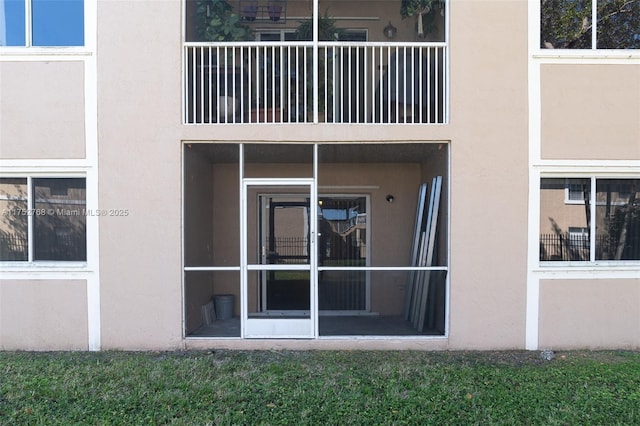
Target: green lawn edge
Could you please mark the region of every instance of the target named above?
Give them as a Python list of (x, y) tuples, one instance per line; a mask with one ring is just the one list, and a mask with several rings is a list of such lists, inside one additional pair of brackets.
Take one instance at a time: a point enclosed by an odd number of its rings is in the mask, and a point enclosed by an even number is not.
[(0, 352), (0, 425), (114, 425), (313, 424), (482, 424), (640, 424), (640, 351), (580, 351), (556, 352), (554, 360), (546, 361), (535, 351), (455, 352), (384, 351), (215, 351), (156, 352)]

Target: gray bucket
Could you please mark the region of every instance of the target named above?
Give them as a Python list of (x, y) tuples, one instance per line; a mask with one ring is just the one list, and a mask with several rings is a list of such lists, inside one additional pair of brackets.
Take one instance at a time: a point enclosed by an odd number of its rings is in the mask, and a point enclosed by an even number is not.
[(233, 318), (234, 299), (234, 295), (229, 294), (227, 295), (218, 295), (214, 297), (216, 317), (219, 320), (225, 320)]

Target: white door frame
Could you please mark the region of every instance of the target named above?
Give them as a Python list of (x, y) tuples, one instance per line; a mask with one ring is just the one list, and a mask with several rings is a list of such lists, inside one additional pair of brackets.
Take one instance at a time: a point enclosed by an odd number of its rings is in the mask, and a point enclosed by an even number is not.
[[(316, 241), (317, 209), (309, 208), (309, 264), (281, 265), (250, 264), (248, 260), (248, 196), (250, 187), (255, 187), (259, 189), (267, 188), (278, 193), (287, 193), (287, 187), (307, 188), (311, 206), (317, 206), (317, 190), (314, 178), (246, 178), (242, 180), (241, 193), (241, 221), (240, 225), (241, 237), (241, 306), (242, 338), (317, 338), (317, 319), (318, 315), (317, 294), (317, 258)], [(276, 271), (279, 270), (300, 270), (309, 272), (310, 300), (310, 309), (308, 318), (297, 318), (258, 316), (249, 317), (248, 300), (248, 275), (250, 271)]]

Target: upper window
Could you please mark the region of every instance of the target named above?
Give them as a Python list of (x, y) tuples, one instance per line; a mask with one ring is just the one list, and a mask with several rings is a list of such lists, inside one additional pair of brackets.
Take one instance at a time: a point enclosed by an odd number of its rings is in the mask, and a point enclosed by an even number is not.
[(640, 0), (541, 0), (541, 47), (554, 49), (640, 49)]
[(84, 178), (39, 178), (19, 177), (17, 178), (0, 178), (0, 261), (86, 261), (86, 186)]
[(84, 0), (0, 0), (0, 46), (84, 46)]
[[(542, 178), (540, 188), (540, 261), (561, 261), (640, 260), (640, 179), (615, 179), (590, 177), (574, 179), (554, 178)], [(566, 193), (575, 189), (576, 196), (582, 192), (582, 202), (577, 204), (575, 199), (567, 199)]]

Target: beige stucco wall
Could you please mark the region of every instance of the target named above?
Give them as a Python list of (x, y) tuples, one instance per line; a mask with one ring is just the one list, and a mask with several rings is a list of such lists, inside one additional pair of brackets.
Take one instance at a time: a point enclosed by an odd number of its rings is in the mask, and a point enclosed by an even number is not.
[[(189, 342), (190, 347), (231, 346), (318, 348), (507, 349), (524, 348), (528, 201), (528, 189), (527, 0), (461, 0), (450, 2), (450, 124), (440, 126), (344, 125), (271, 125), (185, 126), (181, 124), (182, 4), (178, 1), (140, 1), (98, 2), (98, 50), (99, 208), (128, 210), (130, 215), (100, 217), (100, 319), (102, 349), (170, 349), (183, 347), (182, 233), (182, 141), (267, 142), (448, 142), (450, 157), (449, 186), (450, 265), (449, 336), (436, 341), (335, 341)], [(575, 65), (542, 65), (542, 159), (640, 159), (640, 74), (638, 65)], [(81, 62), (0, 62), (0, 158), (84, 158), (84, 70)], [(554, 348), (589, 347), (638, 347), (638, 280), (553, 280), (540, 283), (540, 345)], [(0, 344), (3, 349), (87, 349), (86, 284), (82, 281), (0, 281)], [(398, 201), (408, 197), (415, 204), (415, 190), (405, 187), (388, 189), (386, 180), (372, 202), (374, 213), (389, 211), (382, 197), (393, 190)], [(233, 292), (237, 285), (218, 287), (216, 277), (202, 279), (203, 292), (197, 292), (189, 317), (197, 317), (198, 305), (212, 292)], [(225, 218), (214, 190), (212, 216), (237, 229), (237, 218)], [(375, 238), (397, 240), (382, 226)], [(401, 244), (394, 253), (407, 260), (409, 247)], [(375, 246), (372, 258), (387, 259), (385, 251)], [(372, 185), (373, 177), (359, 174), (363, 185)], [(387, 17), (371, 26), (376, 35)], [(402, 32), (410, 21), (394, 23)]]
[[(99, 2), (99, 74), (100, 203), (103, 208), (129, 208), (129, 217), (101, 217), (100, 230), (102, 329), (102, 348), (170, 348), (182, 345), (181, 232), (181, 141), (276, 141), (363, 142), (450, 141), (451, 171), (451, 262), (450, 335), (447, 348), (523, 348), (524, 342), (527, 206), (527, 167), (527, 74), (526, 41), (527, 1), (521, 0), (511, 1), (459, 1), (451, 3), (451, 120), (446, 126), (295, 125), (181, 126), (180, 2)], [(398, 201), (406, 196), (415, 204), (415, 188), (388, 189), (383, 181), (380, 201), (372, 200), (374, 211), (386, 211), (385, 193), (394, 191)], [(426, 348), (443, 348), (442, 342), (412, 345)], [(397, 253), (407, 260), (408, 246)], [(341, 347), (362, 345), (343, 341)], [(384, 256), (373, 248), (372, 258)], [(386, 238), (381, 226), (379, 239)]]
[(0, 280), (0, 350), (88, 350), (87, 296), (85, 280)]
[(527, 238), (527, 175), (527, 32), (527, 2), (523, 0), (513, 1), (483, 1), (469, 0), (451, 2), (451, 122), (448, 128), (451, 140), (451, 214), (450, 315), (449, 348), (454, 349), (473, 348), (477, 349), (524, 348)]
[(38, 159), (83, 158), (85, 154), (84, 115), (84, 66), (82, 62), (69, 61), (61, 62), (0, 62), (0, 159), (16, 159), (33, 158)]
[(181, 348), (182, 325), (181, 216), (181, 167), (182, 149), (178, 132), (181, 118), (181, 1), (120, 1), (98, 3), (98, 44), (99, 196), (101, 209), (122, 208), (130, 210), (127, 217), (100, 217), (100, 259), (101, 333), (103, 349), (120, 348), (124, 349)]
[(640, 65), (623, 65), (547, 64), (541, 66), (541, 104), (542, 108), (541, 153), (543, 159), (600, 159), (623, 160), (640, 159)]
[(575, 280), (541, 280), (540, 287), (539, 343), (540, 348), (559, 349), (588, 348), (593, 349), (616, 348), (640, 349), (640, 279), (603, 279)]

